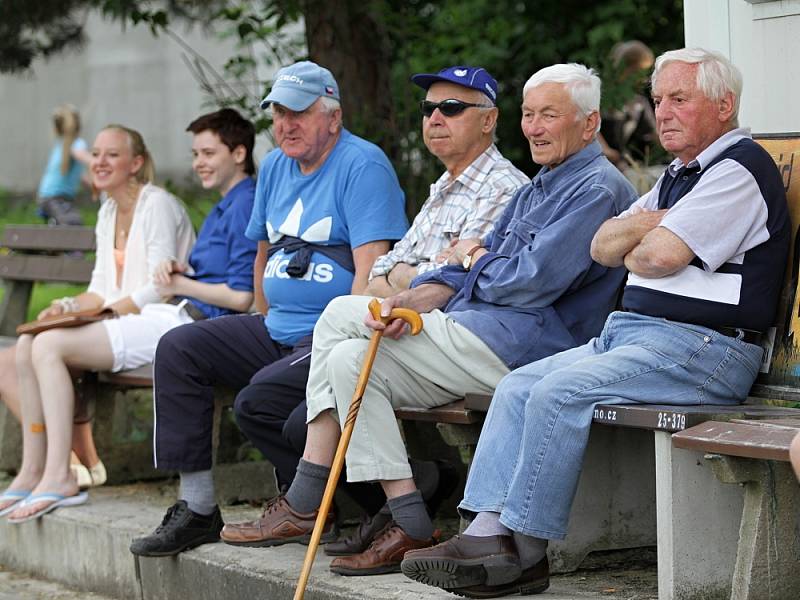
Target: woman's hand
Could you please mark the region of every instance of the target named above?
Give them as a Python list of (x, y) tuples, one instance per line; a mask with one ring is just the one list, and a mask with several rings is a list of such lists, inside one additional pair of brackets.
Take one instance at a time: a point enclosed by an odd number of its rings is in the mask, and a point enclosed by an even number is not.
[(58, 316), (65, 313), (63, 305), (59, 303), (59, 300), (53, 300), (50, 306), (41, 311), (37, 316), (37, 320), (41, 320), (48, 317)]
[(182, 273), (186, 271), (186, 265), (183, 265), (173, 260), (165, 260), (158, 265), (154, 271), (153, 276), (153, 280), (156, 286), (165, 286), (171, 284), (172, 274), (175, 273)]

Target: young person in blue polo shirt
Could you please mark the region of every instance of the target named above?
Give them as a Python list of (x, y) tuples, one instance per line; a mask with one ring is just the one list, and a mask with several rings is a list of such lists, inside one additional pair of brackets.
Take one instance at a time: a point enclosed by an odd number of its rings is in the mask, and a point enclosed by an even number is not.
[[(254, 271), (256, 306), (261, 314), (230, 317), (187, 325), (171, 331), (160, 341), (155, 360), (155, 467), (180, 471), (181, 485), (178, 502), (169, 508), (161, 525), (151, 535), (132, 541), (131, 552), (141, 556), (167, 556), (218, 539), (223, 524), (214, 496), (211, 443), (214, 385), (241, 389), (236, 400), (237, 409), (247, 403), (250, 414), (267, 405), (283, 407), (284, 417), (262, 425), (277, 428), (305, 396), (312, 333), (317, 319), (331, 299), (347, 293), (363, 294), (374, 259), (388, 251), (390, 241), (400, 239), (407, 228), (402, 190), (387, 156), (376, 146), (343, 129), (338, 85), (328, 70), (306, 60), (279, 70), (271, 91), (260, 106), (271, 109), (276, 147), (264, 160), (259, 171), (255, 207), (245, 235), (259, 243)], [(280, 385), (282, 394), (266, 393)]]

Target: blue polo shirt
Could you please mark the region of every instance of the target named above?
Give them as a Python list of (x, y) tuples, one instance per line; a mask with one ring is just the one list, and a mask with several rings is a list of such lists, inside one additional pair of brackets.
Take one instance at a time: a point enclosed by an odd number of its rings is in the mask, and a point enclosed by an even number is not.
[(600, 225), (629, 207), (637, 198), (634, 188), (603, 155), (598, 142), (593, 142), (553, 169), (543, 167), (529, 185), (520, 189), (482, 245), (489, 250), (468, 272), (459, 266), (448, 266), (420, 275), (413, 280), (412, 287), (427, 283), (444, 283), (457, 291), (444, 309), (448, 316), (477, 335), (508, 367), (512, 369), (584, 343), (600, 332), (607, 315), (613, 308), (625, 274), (624, 268), (608, 268), (592, 261), (589, 244)]
[[(199, 232), (196, 243), (189, 258), (189, 264), (195, 272), (190, 276), (195, 280), (210, 284), (223, 283), (233, 290), (253, 292), (253, 268), (257, 244), (245, 236), (245, 231), (251, 215), (254, 199), (256, 184), (252, 178), (247, 177), (232, 188), (210, 211)], [(230, 309), (208, 304), (193, 298), (192, 303), (210, 318), (232, 313)]]

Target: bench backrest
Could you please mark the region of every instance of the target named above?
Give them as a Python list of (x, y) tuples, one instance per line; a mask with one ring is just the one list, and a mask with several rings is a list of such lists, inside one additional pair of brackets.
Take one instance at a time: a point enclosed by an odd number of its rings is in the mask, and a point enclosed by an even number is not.
[[(757, 388), (759, 394), (788, 398), (794, 396), (800, 400), (800, 308), (800, 294), (797, 287), (800, 282), (800, 206), (800, 133), (784, 134), (755, 134), (754, 139), (766, 149), (775, 161), (784, 182), (792, 225), (790, 253), (774, 328), (769, 333), (770, 343), (767, 347)], [(784, 389), (769, 389), (777, 385)], [(796, 165), (799, 172), (793, 172)]]
[(34, 282), (52, 282), (86, 284), (90, 281), (94, 260), (86, 254), (95, 250), (94, 230), (90, 227), (61, 226), (13, 225), (4, 230), (0, 251), (0, 277), (4, 282), (4, 294), (0, 312), (0, 335), (14, 336), (17, 325), (25, 321)]

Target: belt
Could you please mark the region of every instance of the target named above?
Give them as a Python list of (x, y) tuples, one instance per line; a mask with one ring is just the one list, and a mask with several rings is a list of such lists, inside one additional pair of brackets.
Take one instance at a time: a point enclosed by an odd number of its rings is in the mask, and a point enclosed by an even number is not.
[(205, 313), (196, 306), (189, 300), (186, 298), (176, 297), (172, 297), (166, 302), (169, 304), (179, 306), (187, 313), (187, 315), (195, 321), (208, 319)]
[(762, 332), (747, 329), (728, 327), (709, 327), (712, 329), (726, 336), (730, 337), (739, 338), (748, 343), (760, 345), (762, 336)]

